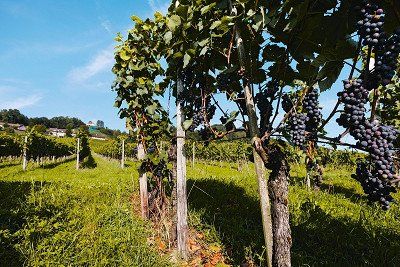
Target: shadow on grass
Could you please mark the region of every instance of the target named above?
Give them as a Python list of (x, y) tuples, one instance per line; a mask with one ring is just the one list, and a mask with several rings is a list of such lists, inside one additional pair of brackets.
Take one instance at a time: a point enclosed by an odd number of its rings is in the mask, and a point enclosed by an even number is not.
[(97, 167), (97, 163), (96, 163), (94, 158), (90, 153), (89, 156), (85, 158), (81, 164), (82, 168), (91, 169), (93, 169)]
[[(317, 206), (312, 208), (306, 201), (298, 210), (291, 209), (291, 222), (293, 243), (292, 252), (292, 266), (301, 266), (305, 265), (316, 266), (326, 265), (331, 266), (400, 266), (400, 257), (398, 253), (400, 249), (400, 235), (383, 228), (373, 228), (369, 223), (371, 219), (366, 222), (364, 220), (356, 221), (344, 218), (339, 220), (327, 214)], [(200, 230), (204, 230), (204, 225), (210, 225), (214, 226), (232, 262), (236, 267), (246, 261), (246, 256), (262, 255), (264, 241), (259, 204), (258, 200), (246, 194), (242, 188), (230, 183), (225, 183), (211, 179), (189, 181), (187, 190), (191, 190), (189, 200), (190, 209), (200, 214), (201, 221), (195, 227)], [(335, 208), (339, 209), (342, 207), (332, 207), (332, 213)]]
[(308, 203), (304, 203), (301, 208), (301, 213), (304, 216), (302, 222), (292, 226), (292, 231), (293, 245), (292, 249), (293, 265), (298, 266), (306, 264), (310, 266), (319, 266), (323, 265), (332, 266), (400, 266), (400, 256), (398, 252), (400, 249), (400, 238), (399, 234), (382, 227), (373, 229), (370, 225), (364, 224), (362, 219), (358, 222), (342, 219), (339, 220), (326, 213), (318, 206), (310, 208)]
[(18, 162), (14, 162), (10, 163), (0, 164), (0, 169), (4, 168), (11, 167), (19, 165), (22, 165), (22, 163)]
[(20, 229), (21, 229), (26, 221), (26, 215), (23, 211), (24, 203), (32, 190), (37, 190), (45, 184), (40, 182), (10, 182), (0, 181), (0, 266), (22, 266), (24, 260), (22, 255), (13, 246), (18, 240), (11, 235)]
[(41, 166), (41, 168), (46, 169), (51, 169), (63, 164), (73, 161), (76, 161), (76, 158), (72, 158), (68, 159), (58, 162), (51, 163)]
[(367, 201), (367, 198), (364, 196), (358, 193), (357, 192), (355, 189), (351, 188), (344, 187), (339, 185), (335, 185), (323, 184), (320, 186), (321, 190), (322, 190), (330, 194), (341, 194), (355, 203), (359, 203), (362, 200)]
[(228, 184), (216, 180), (208, 179), (205, 180), (188, 181), (188, 190), (192, 189), (189, 196), (188, 202), (191, 209), (201, 214), (201, 224), (195, 227), (202, 227), (203, 224), (213, 225), (217, 231), (220, 238), (235, 266), (244, 262), (249, 251), (261, 254), (262, 250), (263, 240), (260, 209), (258, 200), (246, 194), (243, 188), (237, 186), (232, 183)]

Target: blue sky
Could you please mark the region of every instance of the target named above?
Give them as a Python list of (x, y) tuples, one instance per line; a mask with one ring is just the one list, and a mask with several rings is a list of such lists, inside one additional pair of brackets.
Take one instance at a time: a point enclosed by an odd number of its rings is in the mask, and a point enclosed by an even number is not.
[(49, 117), (61, 115), (78, 117), (86, 121), (96, 119), (103, 119), (108, 127), (124, 129), (124, 122), (118, 118), (117, 111), (113, 106), (114, 94), (110, 88), (113, 78), (112, 74), (114, 38), (117, 32), (126, 32), (132, 25), (130, 17), (134, 14), (144, 17), (151, 16), (154, 11), (167, 9), (167, 1), (161, 0), (120, 0), (116, 1), (104, 0), (86, 0), (82, 1), (74, 0), (63, 1), (45, 0), (0, 0), (0, 85), (0, 108), (18, 108), (25, 114), (29, 116), (45, 116)]
[[(74, 116), (80, 118), (86, 122), (95, 119), (105, 120), (106, 127), (124, 129), (124, 121), (119, 119), (117, 111), (113, 106), (115, 96), (110, 87), (114, 77), (112, 73), (114, 38), (117, 32), (125, 33), (132, 25), (130, 18), (133, 14), (143, 17), (150, 17), (156, 10), (165, 11), (170, 1), (164, 0), (120, 0), (116, 1), (106, 0), (71, 0), (65, 1), (43, 0), (0, 0), (0, 30), (2, 34), (0, 38), (0, 108), (15, 108), (19, 109), (28, 116)], [(339, 80), (328, 93), (324, 93), (321, 97), (321, 103), (325, 117), (336, 102), (336, 93), (343, 88)], [(330, 123), (327, 128), (333, 137), (343, 130), (335, 123)], [(342, 79), (349, 70), (345, 68)]]

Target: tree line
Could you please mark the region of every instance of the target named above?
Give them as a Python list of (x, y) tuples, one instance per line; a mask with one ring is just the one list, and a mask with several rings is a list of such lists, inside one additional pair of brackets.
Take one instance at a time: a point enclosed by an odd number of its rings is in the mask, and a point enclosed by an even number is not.
[(42, 125), (48, 128), (56, 128), (65, 129), (69, 127), (74, 128), (78, 128), (82, 125), (86, 125), (83, 121), (75, 117), (59, 116), (51, 118), (43, 117), (34, 117), (30, 118), (23, 114), (17, 109), (4, 109), (0, 111), (0, 121), (2, 122), (14, 124), (21, 124), (27, 126)]

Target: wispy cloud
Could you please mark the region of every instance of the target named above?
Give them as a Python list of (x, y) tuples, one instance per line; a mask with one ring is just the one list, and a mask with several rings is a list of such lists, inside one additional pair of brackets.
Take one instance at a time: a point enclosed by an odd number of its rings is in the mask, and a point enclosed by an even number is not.
[(75, 53), (87, 49), (91, 48), (99, 43), (98, 42), (82, 43), (41, 43), (43, 42), (35, 43), (24, 42), (16, 42), (7, 44), (7, 49), (3, 51), (0, 51), (0, 60), (5, 60), (10, 59), (32, 57), (32, 56), (49, 57)]
[(32, 96), (25, 97), (21, 97), (13, 99), (8, 101), (4, 101), (0, 102), (0, 108), (3, 109), (20, 109), (36, 105), (42, 98), (40, 95), (30, 95)]
[(111, 22), (109, 20), (105, 20), (103, 21), (102, 21), (101, 25), (107, 32), (111, 34), (112, 33), (111, 28)]
[(72, 69), (67, 76), (68, 81), (72, 83), (81, 83), (85, 82), (98, 74), (111, 70), (114, 60), (114, 56), (113, 52), (112, 47), (107, 48), (101, 51), (86, 64), (86, 65)]
[(148, 3), (151, 8), (153, 12), (153, 13), (157, 11), (161, 12), (162, 14), (166, 14), (170, 3), (169, 1), (161, 0), (148, 0)]

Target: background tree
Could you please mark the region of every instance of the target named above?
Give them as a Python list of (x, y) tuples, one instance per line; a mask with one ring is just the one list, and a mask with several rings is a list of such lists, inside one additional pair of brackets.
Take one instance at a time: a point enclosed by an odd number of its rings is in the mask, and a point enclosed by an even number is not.
[(98, 128), (104, 128), (104, 121), (100, 120), (97, 120), (96, 124)]
[(28, 125), (29, 121), (29, 120), (25, 115), (21, 114), (19, 110), (15, 109), (10, 109), (8, 110), (4, 109), (0, 111), (0, 121), (15, 124), (19, 124)]
[(95, 168), (97, 164), (96, 164), (94, 159), (91, 153), (91, 150), (89, 144), (89, 132), (87, 127), (85, 126), (80, 126), (76, 136), (77, 140), (79, 138), (80, 145), (79, 148), (79, 163), (81, 167), (86, 168)]
[(66, 128), (66, 137), (72, 137), (73, 124), (69, 123)]

